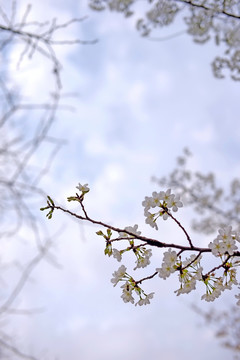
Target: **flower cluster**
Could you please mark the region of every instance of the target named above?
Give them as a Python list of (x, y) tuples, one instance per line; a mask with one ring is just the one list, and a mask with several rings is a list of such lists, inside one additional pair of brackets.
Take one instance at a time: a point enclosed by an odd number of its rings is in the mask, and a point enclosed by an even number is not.
[[(237, 273), (236, 267), (240, 266), (240, 261), (234, 258), (230, 258), (234, 255), (234, 251), (239, 250), (235, 242), (240, 242), (240, 231), (233, 231), (231, 226), (227, 226), (229, 227), (222, 228), (218, 230), (218, 235), (208, 246), (211, 250), (212, 254), (217, 257), (220, 257), (222, 261), (222, 267), (224, 270), (222, 277), (216, 277), (214, 273), (207, 276), (204, 280), (206, 287), (206, 293), (201, 297), (207, 301), (213, 301), (220, 296), (223, 291), (227, 289), (231, 289), (233, 285), (237, 285), (237, 281), (236, 277)], [(240, 300), (236, 303), (240, 306)]]
[[(158, 228), (156, 221), (159, 217), (162, 217), (166, 221), (170, 213), (170, 209), (175, 212), (179, 210), (177, 209), (183, 206), (183, 204), (180, 200), (180, 199), (179, 195), (171, 194), (171, 189), (166, 190), (168, 191), (153, 192), (151, 197), (145, 197), (145, 200), (141, 203), (144, 207), (145, 222), (157, 230)], [(152, 208), (159, 208), (158, 211), (154, 212), (153, 213), (149, 211)]]
[(180, 288), (174, 292), (179, 296), (181, 294), (186, 294), (190, 292), (196, 288), (196, 281), (202, 281), (202, 270), (203, 270), (200, 264), (201, 256), (196, 256), (192, 254), (191, 256), (184, 261), (180, 263), (177, 269), (178, 271), (179, 269), (179, 274)]
[[(105, 235), (100, 229), (97, 233), (97, 235), (103, 236), (106, 241), (106, 246), (104, 251), (105, 255), (112, 256), (117, 259), (120, 263), (122, 259), (122, 254), (127, 251), (132, 251), (136, 257), (136, 265), (134, 269), (135, 270), (138, 268), (143, 268), (150, 264), (150, 258), (152, 255), (152, 250), (145, 247), (144, 244), (136, 245), (134, 243), (135, 238), (136, 238), (142, 234), (138, 229), (138, 225), (125, 227), (123, 231), (118, 232), (119, 236), (112, 239), (112, 233), (111, 229), (107, 228), (107, 232)], [(136, 293), (139, 297), (139, 301), (134, 305), (145, 305), (150, 303), (150, 299), (152, 299), (154, 293), (146, 294), (143, 290), (138, 284), (126, 271), (126, 267), (123, 265), (121, 265), (118, 270), (113, 273), (113, 277), (111, 281), (115, 287), (120, 281), (125, 281), (121, 287), (122, 289), (122, 293), (121, 297), (124, 302), (129, 302), (134, 304), (135, 300), (132, 293)], [(125, 240), (129, 242), (129, 246), (121, 250), (112, 247), (112, 242), (121, 240)]]
[(192, 255), (184, 261), (182, 261), (180, 256), (178, 256), (176, 252), (170, 249), (164, 253), (163, 258), (163, 262), (161, 268), (157, 268), (156, 270), (158, 273), (159, 277), (165, 279), (175, 272), (179, 272), (179, 276), (180, 288), (174, 292), (178, 295), (182, 294), (187, 293), (195, 289), (197, 280), (202, 280), (202, 268), (200, 265), (200, 261), (201, 257), (199, 256)]
[[(115, 249), (117, 248), (112, 249), (112, 245), (108, 242), (105, 248), (110, 248), (111, 246), (111, 251), (107, 251), (108, 255), (114, 255), (112, 256), (118, 260), (120, 262), (122, 259), (122, 254), (127, 251), (132, 250), (136, 257), (136, 267), (133, 269), (135, 270), (138, 268), (143, 268), (150, 264), (150, 258), (152, 255), (152, 250), (150, 249), (146, 249), (144, 246), (140, 245), (134, 246), (134, 240), (136, 235), (136, 237), (140, 235), (141, 235), (141, 231), (138, 230), (138, 225), (134, 225), (132, 228), (132, 226), (124, 227), (126, 231), (132, 234), (132, 235), (129, 234), (125, 232), (119, 232), (119, 236), (117, 240), (121, 239), (125, 239), (129, 240), (129, 244), (130, 246), (125, 249), (121, 250)], [(106, 253), (106, 249), (105, 250), (105, 255)]]
[(113, 257), (117, 259), (118, 262), (121, 262), (122, 258), (122, 251), (120, 251), (114, 248), (112, 251), (112, 253)]
[(159, 277), (165, 279), (171, 275), (171, 273), (173, 273), (175, 272), (177, 267), (176, 264), (177, 258), (177, 254), (176, 252), (171, 250), (172, 249), (168, 249), (168, 251), (164, 253), (163, 258), (162, 266), (161, 268), (157, 268), (156, 271), (158, 271), (158, 273)]
[(126, 271), (127, 270), (125, 266), (121, 265), (118, 270), (113, 273), (113, 277), (111, 281), (115, 287), (119, 281), (124, 281), (124, 283), (121, 287), (122, 289), (122, 293), (121, 297), (125, 303), (129, 302), (133, 304), (134, 305), (135, 300), (133, 296), (133, 292), (134, 292), (139, 296), (139, 300), (135, 304), (140, 306), (149, 304), (151, 299), (153, 298), (154, 293), (146, 294), (137, 283)]
[(150, 258), (152, 255), (152, 251), (151, 249), (147, 249), (144, 247), (137, 247), (133, 249), (135, 255), (137, 259), (136, 260), (136, 267), (133, 269), (135, 270), (138, 268), (143, 268), (149, 265), (150, 263)]
[(218, 257), (223, 255), (226, 253), (230, 254), (228, 255), (233, 255), (234, 251), (238, 249), (236, 245), (236, 239), (239, 243), (240, 239), (240, 233), (236, 231), (232, 231), (232, 227), (228, 225), (228, 227), (221, 229), (218, 230), (219, 233), (217, 237), (212, 241), (214, 242), (210, 242), (209, 247), (211, 250), (214, 256)]
[[(223, 276), (216, 277), (215, 273), (208, 274), (207, 276), (203, 277), (203, 280), (206, 286), (206, 294), (204, 294), (201, 298), (206, 300), (207, 301), (213, 301), (220, 296), (223, 291), (226, 290), (231, 290), (233, 285), (238, 285), (237, 278), (237, 270), (236, 268), (240, 265), (240, 261), (233, 258), (231, 260), (225, 261), (229, 258), (225, 254), (226, 260), (222, 259), (223, 263), (222, 267), (224, 268)], [(240, 305), (240, 302), (237, 302), (237, 305)]]
[(236, 271), (231, 271), (230, 279), (228, 282), (226, 278), (225, 285), (224, 282), (224, 278), (222, 277), (215, 277), (214, 275), (210, 276), (204, 281), (206, 286), (206, 292), (201, 298), (208, 302), (212, 302), (213, 301), (220, 296), (223, 291), (227, 289), (231, 289), (232, 288), (232, 284), (237, 284), (235, 274), (236, 276)]
[[(133, 250), (137, 258), (137, 267), (144, 267), (150, 264), (149, 258), (151, 257), (151, 250), (147, 250), (143, 247), (141, 245), (137, 246), (134, 246), (134, 242), (135, 236), (137, 236), (141, 235), (141, 231), (138, 230), (138, 225), (134, 225), (132, 228), (132, 226), (124, 227), (127, 232), (123, 231), (120, 231), (119, 234), (118, 238), (114, 239), (111, 239), (112, 233), (112, 232), (109, 228), (107, 231), (107, 235), (104, 234), (101, 230), (97, 232), (97, 235), (103, 236), (105, 238), (106, 242), (106, 247), (104, 253), (109, 256), (114, 255), (112, 256), (118, 260), (120, 262), (122, 259), (122, 254), (127, 251), (132, 250)], [(117, 248), (112, 248), (112, 242), (118, 240), (116, 241), (123, 240), (128, 240), (130, 246), (124, 249), (120, 250), (116, 249)], [(128, 234), (131, 233), (132, 235)]]

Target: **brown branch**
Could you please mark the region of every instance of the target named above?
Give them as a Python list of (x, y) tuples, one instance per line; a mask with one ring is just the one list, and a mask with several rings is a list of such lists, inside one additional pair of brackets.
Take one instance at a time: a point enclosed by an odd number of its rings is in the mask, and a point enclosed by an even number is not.
[(220, 268), (225, 266), (228, 261), (232, 256), (228, 255), (228, 256), (223, 263), (218, 266), (215, 267), (210, 271), (204, 275), (205, 277), (209, 275), (215, 271), (216, 270), (220, 269)]
[(151, 275), (147, 277), (141, 279), (137, 281), (135, 281), (136, 285), (140, 283), (140, 285), (143, 281), (151, 279), (157, 275), (158, 273), (158, 271), (155, 272)]
[[(190, 266), (199, 258), (202, 253), (211, 253), (211, 248), (203, 248), (197, 247), (192, 244), (191, 240), (189, 241), (190, 247), (188, 247), (176, 244), (163, 243), (156, 239), (149, 238), (141, 235), (134, 234), (129, 231), (104, 223), (105, 222), (95, 220), (89, 217), (83, 204), (83, 198), (77, 194), (77, 198), (78, 198), (82, 209), (84, 214), (84, 216), (79, 215), (71, 211), (60, 206), (52, 205), (47, 208), (51, 209), (53, 212), (55, 209), (60, 210), (80, 220), (89, 222), (96, 225), (99, 225), (117, 232), (120, 233), (125, 233), (133, 237), (137, 240), (144, 241), (144, 245), (148, 245), (153, 246), (160, 248), (171, 248), (180, 249), (178, 256), (185, 251), (190, 251), (199, 252), (196, 256), (191, 262), (181, 269), (182, 270)], [(224, 267), (228, 260), (232, 257), (240, 257), (240, 251), (234, 251), (233, 255), (229, 255), (223, 263), (215, 267), (206, 274), (202, 276), (205, 277), (216, 270)], [(152, 275), (148, 277), (142, 279), (136, 282), (136, 284), (148, 279), (150, 279), (155, 276), (157, 272)], [(187, 235), (186, 231), (178, 221), (174, 218), (173, 218), (184, 232)], [(128, 240), (127, 238), (123, 240)], [(114, 241), (117, 239), (113, 239)]]
[(176, 218), (168, 211), (167, 212), (167, 213), (177, 224), (182, 230), (186, 236), (187, 239), (192, 249), (193, 248), (195, 247), (193, 245), (190, 237), (186, 230)]
[(203, 4), (194, 3), (194, 1), (182, 0), (175, 0), (175, 1), (183, 3), (187, 5), (189, 5), (193, 7), (202, 9), (208, 11), (212, 11), (216, 14), (222, 14), (225, 16), (235, 19), (240, 19), (240, 15), (237, 15), (233, 13), (230, 13), (226, 11), (224, 5), (222, 9), (217, 10), (217, 9), (210, 6), (205, 6), (207, 5)]
[(211, 248), (202, 248), (191, 245), (190, 246), (185, 246), (176, 244), (172, 244), (161, 242), (159, 240), (139, 235), (134, 234), (129, 231), (107, 224), (101, 221), (95, 220), (89, 217), (83, 205), (82, 204), (82, 208), (84, 208), (84, 216), (79, 215), (71, 211), (60, 206), (53, 205), (55, 206), (51, 206), (51, 209), (56, 210), (54, 209), (60, 210), (80, 220), (89, 222), (93, 224), (102, 226), (103, 227), (108, 228), (119, 233), (120, 232), (122, 232), (134, 237), (135, 239), (146, 242), (148, 245), (153, 246), (160, 248), (174, 248), (179, 249), (183, 251), (197, 251), (202, 253), (203, 252), (211, 252)]
[(180, 268), (183, 270), (187, 268), (193, 264), (201, 255), (201, 252), (199, 252), (199, 254), (188, 264), (184, 267)]

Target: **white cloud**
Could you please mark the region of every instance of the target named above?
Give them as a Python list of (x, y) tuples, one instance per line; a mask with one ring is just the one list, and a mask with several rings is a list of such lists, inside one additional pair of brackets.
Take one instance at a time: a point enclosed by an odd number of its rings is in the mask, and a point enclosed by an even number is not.
[(215, 140), (216, 136), (216, 131), (213, 126), (212, 124), (204, 124), (203, 126), (196, 130), (193, 130), (193, 138), (201, 144), (201, 143), (205, 145), (209, 144), (213, 144)]

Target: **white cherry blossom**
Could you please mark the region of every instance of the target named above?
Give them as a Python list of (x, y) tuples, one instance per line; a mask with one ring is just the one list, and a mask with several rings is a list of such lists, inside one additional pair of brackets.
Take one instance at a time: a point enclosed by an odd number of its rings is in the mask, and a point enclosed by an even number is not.
[(150, 264), (150, 258), (152, 255), (152, 250), (150, 249), (142, 249), (142, 250), (141, 254), (138, 254), (138, 257), (136, 261), (136, 267), (133, 269), (136, 270), (138, 268), (143, 268)]
[[(141, 235), (141, 231), (138, 231), (138, 226), (136, 223), (133, 227), (131, 226), (125, 227), (125, 230), (136, 236)], [(128, 238), (132, 236), (124, 232), (120, 232), (119, 234), (119, 238)]]
[(168, 202), (168, 206), (170, 209), (171, 207), (173, 211), (176, 212), (179, 210), (177, 209), (183, 207), (183, 203), (180, 200), (180, 196), (178, 195), (174, 195)]
[(123, 265), (121, 265), (118, 270), (113, 273), (113, 279), (112, 277), (111, 281), (114, 285), (115, 286), (116, 286), (118, 282), (124, 278), (126, 271), (127, 270), (125, 266)]
[(125, 282), (121, 287), (123, 289), (123, 293), (122, 293), (121, 297), (125, 303), (129, 302), (134, 303), (134, 299), (132, 295), (132, 291), (133, 289), (131, 285), (130, 286), (129, 282)]
[(170, 249), (168, 249), (168, 251), (164, 253), (163, 258), (163, 262), (164, 262), (170, 265), (171, 266), (173, 266), (176, 262), (177, 258), (177, 254), (176, 251), (174, 251)]
[(122, 255), (120, 251), (114, 248), (112, 251), (112, 253), (113, 257), (117, 259), (117, 260), (119, 263), (122, 259)]
[(228, 239), (232, 239), (232, 226), (227, 226), (229, 227), (222, 228), (218, 230), (219, 234), (217, 238), (224, 241)]
[(238, 249), (238, 246), (237, 248), (235, 240), (231, 238), (227, 238), (224, 242), (226, 248), (226, 252), (227, 251), (229, 255), (233, 255), (234, 251)]
[(81, 185), (79, 182), (78, 186), (76, 186), (77, 189), (83, 193), (86, 193), (90, 191), (90, 187), (89, 189), (88, 184)]
[(154, 292), (151, 293), (145, 296), (145, 298), (140, 298), (140, 299), (135, 305), (135, 306), (139, 305), (140, 306), (150, 304), (150, 299), (152, 299), (154, 295)]
[(211, 250), (213, 255), (217, 257), (220, 255), (223, 255), (226, 251), (226, 247), (225, 243), (221, 242), (217, 239), (216, 239), (212, 242), (210, 242), (208, 246)]

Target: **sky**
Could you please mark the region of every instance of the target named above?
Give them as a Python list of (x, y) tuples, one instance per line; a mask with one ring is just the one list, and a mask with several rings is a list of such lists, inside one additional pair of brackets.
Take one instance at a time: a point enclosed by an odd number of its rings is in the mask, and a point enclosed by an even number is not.
[[(214, 171), (223, 185), (239, 174), (240, 124), (238, 117), (239, 111), (239, 83), (226, 79), (220, 80), (213, 77), (210, 64), (219, 50), (211, 43), (203, 45), (194, 44), (189, 36), (185, 35), (166, 41), (159, 42), (141, 38), (135, 28), (134, 19), (125, 19), (119, 14), (106, 12), (96, 13), (88, 8), (87, 1), (36, 1), (32, 2), (32, 19), (58, 18), (60, 23), (75, 17), (89, 16), (85, 21), (63, 30), (58, 35), (72, 39), (99, 40), (93, 45), (59, 46), (56, 52), (62, 64), (63, 94), (75, 94), (71, 97), (63, 95), (63, 102), (74, 106), (74, 112), (60, 111), (51, 133), (66, 141), (41, 184), (57, 202), (67, 206), (66, 197), (74, 194), (78, 183), (88, 183), (91, 190), (86, 199), (86, 207), (91, 217), (121, 227), (137, 224), (146, 234), (153, 234), (144, 222), (142, 200), (153, 191), (160, 189), (150, 180), (153, 175), (161, 177), (169, 173), (175, 167), (175, 159), (186, 145), (194, 155), (191, 161), (191, 169), (205, 172)], [(149, 306), (139, 307), (122, 302), (120, 287), (113, 287), (110, 281), (112, 274), (120, 266), (115, 260), (104, 256), (104, 244), (95, 234), (98, 228), (78, 223), (58, 212), (47, 226), (55, 237), (52, 251), (60, 267), (54, 267), (45, 260), (36, 268), (19, 300), (19, 305), (31, 308), (44, 308), (42, 312), (26, 317), (15, 317), (9, 327), (13, 327), (16, 340), (24, 350), (44, 360), (56, 359), (63, 360), (116, 360), (124, 358), (131, 360), (180, 359), (223, 359), (231, 357), (231, 353), (220, 347), (213, 330), (190, 308), (193, 303), (207, 310), (211, 307), (200, 300), (203, 289), (199, 289), (187, 296), (177, 297), (174, 293), (178, 285), (174, 276), (168, 281), (157, 279), (145, 284), (146, 291), (156, 293)], [(53, 85), (46, 75), (49, 70), (41, 58), (26, 60), (16, 70), (16, 54), (13, 50), (9, 68), (15, 81), (26, 98), (41, 100), (49, 94), (49, 88)], [(175, 239), (180, 231), (170, 224), (161, 224), (159, 238)], [(31, 162), (36, 166), (47, 158), (46, 148), (41, 148)], [(183, 24), (179, 21), (163, 33), (171, 34), (183, 29)], [(210, 306), (227, 306), (230, 301), (227, 295)], [(189, 219), (183, 208), (179, 214), (189, 227)], [(156, 252), (152, 266), (160, 266), (160, 255)], [(132, 272), (134, 264), (130, 257), (125, 260)], [(20, 0), (19, 13), (23, 11), (27, 2)], [(27, 132), (32, 119), (26, 119), (24, 125)], [(30, 247), (30, 254), (35, 249), (29, 237)], [(22, 249), (29, 249), (25, 243)]]

